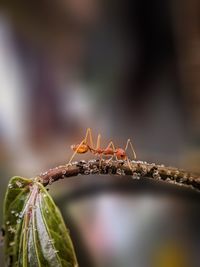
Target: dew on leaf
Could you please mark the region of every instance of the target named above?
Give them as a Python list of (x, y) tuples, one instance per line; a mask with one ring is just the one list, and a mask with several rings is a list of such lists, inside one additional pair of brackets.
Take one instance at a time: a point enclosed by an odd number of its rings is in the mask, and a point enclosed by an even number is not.
[(21, 218), (23, 217), (23, 212), (20, 212), (18, 217)]
[(15, 242), (13, 242), (15, 241), (11, 242), (10, 241), (9, 246), (14, 246)]
[(10, 233), (15, 233), (16, 231), (16, 229), (11, 226), (10, 227), (9, 225), (8, 230)]
[(20, 188), (24, 185), (19, 181), (16, 181), (16, 185)]

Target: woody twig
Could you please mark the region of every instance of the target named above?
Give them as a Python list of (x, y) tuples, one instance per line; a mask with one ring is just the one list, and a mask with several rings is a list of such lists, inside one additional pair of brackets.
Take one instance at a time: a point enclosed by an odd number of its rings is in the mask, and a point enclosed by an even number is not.
[(141, 161), (130, 161), (131, 167), (126, 161), (120, 160), (109, 160), (111, 161), (103, 160), (101, 162), (98, 160), (90, 160), (88, 161), (84, 161), (74, 162), (70, 164), (58, 166), (40, 174), (37, 178), (44, 186), (46, 186), (58, 180), (75, 176), (80, 175), (90, 175), (99, 174), (112, 175), (129, 176), (135, 179), (149, 178), (149, 179), (165, 181), (167, 183), (172, 183), (177, 185), (186, 187), (191, 188), (197, 191), (200, 191), (200, 174), (193, 173), (182, 170), (177, 168), (171, 167), (167, 167), (163, 165), (157, 165), (154, 163), (149, 163)]

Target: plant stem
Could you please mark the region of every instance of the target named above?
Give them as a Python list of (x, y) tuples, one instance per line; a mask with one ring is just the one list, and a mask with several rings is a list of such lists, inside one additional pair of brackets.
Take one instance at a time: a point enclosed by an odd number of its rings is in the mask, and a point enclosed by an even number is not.
[(131, 161), (131, 169), (126, 161), (118, 160), (110, 160), (109, 162), (105, 160), (100, 161), (98, 160), (90, 160), (88, 161), (83, 161), (75, 162), (69, 165), (64, 165), (56, 167), (45, 172), (37, 176), (37, 180), (45, 186), (52, 183), (57, 180), (75, 176), (80, 175), (98, 174), (117, 175), (128, 175), (135, 179), (141, 179), (145, 177), (156, 180), (161, 180), (181, 186), (189, 187), (195, 190), (200, 191), (200, 174), (191, 173), (177, 168), (171, 167), (167, 167), (163, 165), (157, 165), (154, 163), (150, 163), (139, 161)]

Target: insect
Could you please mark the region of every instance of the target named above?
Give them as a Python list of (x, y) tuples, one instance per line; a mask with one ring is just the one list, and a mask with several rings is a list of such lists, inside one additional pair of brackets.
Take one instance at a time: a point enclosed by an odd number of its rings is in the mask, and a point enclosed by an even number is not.
[(103, 156), (110, 156), (109, 162), (114, 157), (118, 160), (126, 160), (130, 168), (131, 168), (130, 160), (129, 159), (126, 152), (129, 146), (130, 146), (133, 155), (133, 159), (136, 159), (136, 154), (130, 139), (128, 139), (126, 144), (125, 149), (119, 148), (115, 148), (113, 141), (110, 141), (110, 142), (107, 147), (103, 149), (103, 148), (100, 147), (101, 136), (102, 135), (98, 134), (96, 147), (94, 147), (93, 139), (92, 136), (92, 132), (90, 128), (88, 128), (86, 132), (85, 138), (78, 144), (75, 144), (71, 146), (71, 148), (74, 152), (70, 159), (68, 164), (70, 164), (74, 158), (77, 153), (79, 154), (83, 154), (89, 152), (100, 157), (100, 161), (101, 160)]

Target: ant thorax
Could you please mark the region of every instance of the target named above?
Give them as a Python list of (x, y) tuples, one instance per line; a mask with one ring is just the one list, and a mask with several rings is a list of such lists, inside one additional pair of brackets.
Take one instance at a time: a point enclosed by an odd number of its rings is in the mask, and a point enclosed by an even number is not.
[(113, 149), (111, 148), (106, 148), (103, 152), (104, 155), (113, 155), (114, 153)]

